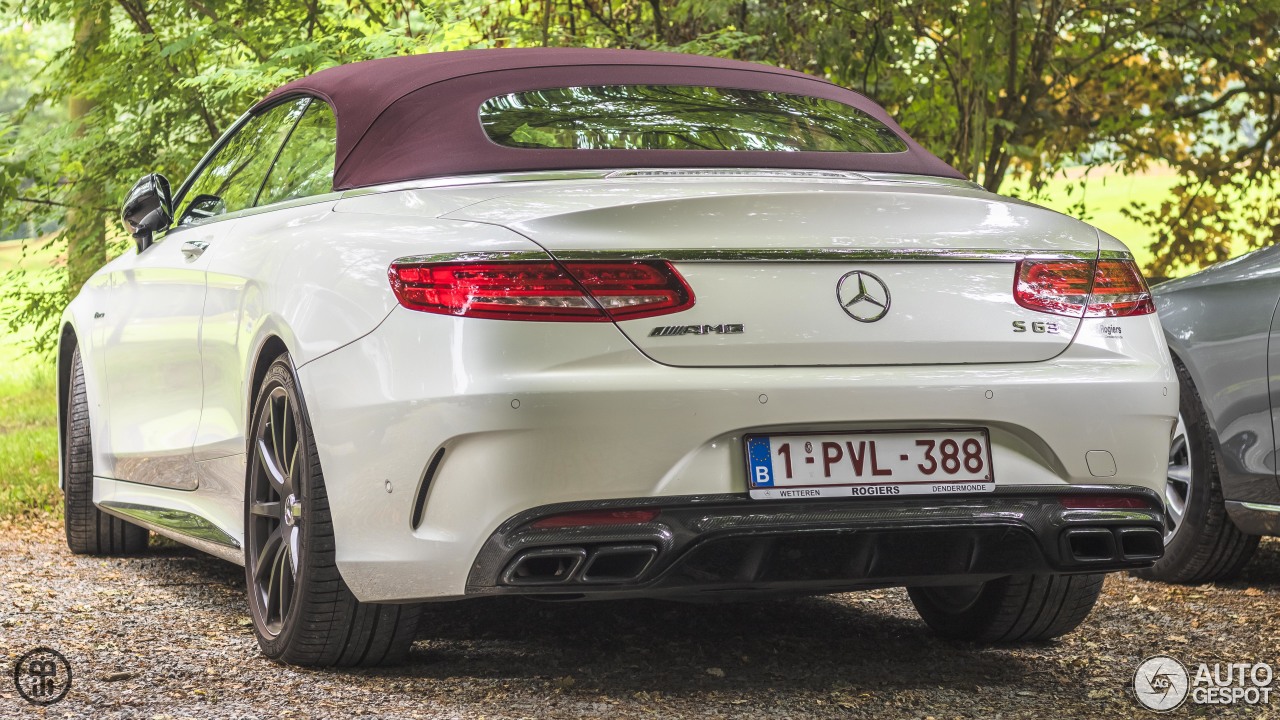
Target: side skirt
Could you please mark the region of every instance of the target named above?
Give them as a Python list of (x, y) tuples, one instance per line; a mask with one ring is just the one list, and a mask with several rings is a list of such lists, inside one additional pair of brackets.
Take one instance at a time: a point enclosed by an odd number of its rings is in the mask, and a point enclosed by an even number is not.
[(199, 497), (197, 492), (175, 490), (104, 478), (96, 477), (94, 483), (94, 502), (103, 511), (201, 551), (240, 565), (244, 564), (241, 536), (240, 518), (231, 516), (231, 508), (215, 502), (201, 502), (209, 499)]
[(1230, 518), (1242, 532), (1257, 535), (1280, 535), (1280, 505), (1235, 501), (1225, 501), (1224, 504)]

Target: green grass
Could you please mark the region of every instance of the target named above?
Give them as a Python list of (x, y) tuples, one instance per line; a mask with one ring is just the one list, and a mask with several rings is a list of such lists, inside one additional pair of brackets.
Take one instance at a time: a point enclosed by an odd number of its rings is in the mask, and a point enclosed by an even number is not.
[[(56, 381), (52, 358), (33, 356), (26, 351), (29, 332), (13, 333), (3, 326), (0, 330), (0, 517), (37, 513), (61, 513), (60, 495), (57, 486)], [(54, 255), (43, 249), (32, 249), (25, 258), (19, 241), (0, 243), (0, 276), (20, 265), (39, 275), (54, 271), (48, 267)], [(0, 308), (5, 308), (9, 296), (0, 299)]]
[[(1147, 266), (1153, 256), (1148, 248), (1156, 238), (1148, 227), (1123, 215), (1122, 210), (1137, 201), (1154, 210), (1169, 196), (1177, 178), (1171, 174), (1157, 174), (1141, 176), (1128, 176), (1095, 173), (1090, 175), (1082, 190), (1079, 180), (1058, 177), (1048, 183), (1043, 194), (1037, 197), (1029, 196), (1025, 188), (1018, 188), (1018, 195), (1044, 206), (1078, 217), (1119, 239), (1128, 246), (1141, 266)], [(1084, 213), (1075, 212), (1082, 198), (1086, 209)], [(1010, 185), (1010, 191), (1018, 186)]]
[[(1137, 202), (1149, 210), (1158, 209), (1162, 202), (1172, 197), (1170, 191), (1179, 179), (1173, 172), (1161, 169), (1142, 175), (1122, 175), (1102, 169), (1093, 169), (1085, 178), (1080, 171), (1068, 172), (1069, 177), (1058, 176), (1048, 182), (1041, 194), (1031, 195), (1025, 182), (1009, 181), (1001, 189), (1001, 194), (1016, 196), (1086, 221), (1122, 241), (1129, 247), (1141, 267), (1148, 268), (1153, 257), (1149, 247), (1157, 239), (1153, 229), (1124, 215), (1122, 211)], [(1173, 275), (1178, 276), (1195, 272), (1196, 267), (1175, 268)], [(1232, 257), (1251, 250), (1242, 241), (1233, 250)], [(1273, 202), (1270, 198), (1262, 198), (1260, 191), (1253, 193), (1256, 203)], [(1084, 213), (1077, 211), (1083, 198)]]

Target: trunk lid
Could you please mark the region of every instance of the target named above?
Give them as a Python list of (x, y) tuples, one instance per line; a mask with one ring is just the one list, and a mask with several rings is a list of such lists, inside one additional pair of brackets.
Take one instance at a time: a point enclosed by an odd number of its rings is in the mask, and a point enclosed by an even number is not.
[(560, 261), (627, 258), (668, 260), (687, 281), (697, 300), (684, 312), (616, 323), (623, 333), (652, 360), (675, 366), (830, 366), (1035, 362), (1055, 357), (1071, 343), (1079, 320), (1025, 309), (1014, 301), (1016, 265), (1020, 257), (1097, 256), (1098, 236), (1094, 229), (1069, 217), (956, 182), (889, 179), (794, 180), (770, 178), (615, 177), (601, 180), (539, 183), (453, 211), (444, 217), (501, 225), (527, 236)]

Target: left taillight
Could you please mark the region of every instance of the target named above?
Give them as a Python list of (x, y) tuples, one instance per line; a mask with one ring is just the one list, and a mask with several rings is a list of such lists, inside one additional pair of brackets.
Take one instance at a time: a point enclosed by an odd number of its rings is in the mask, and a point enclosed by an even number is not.
[(1017, 304), (1032, 310), (1078, 318), (1117, 317), (1144, 315), (1155, 311), (1150, 291), (1135, 262), (1129, 259), (1077, 260), (1027, 260), (1019, 261), (1014, 291)]
[(635, 319), (677, 312), (693, 307), (694, 297), (685, 280), (665, 261), (561, 262), (535, 261), (412, 263), (393, 263), (388, 272), (392, 288), (400, 304), (412, 310), (464, 317), (513, 320), (594, 322)]

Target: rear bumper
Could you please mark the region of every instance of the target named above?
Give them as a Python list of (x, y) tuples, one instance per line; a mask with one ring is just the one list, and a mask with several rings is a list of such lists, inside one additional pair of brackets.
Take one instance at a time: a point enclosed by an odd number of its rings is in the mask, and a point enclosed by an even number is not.
[[(474, 593), (473, 570), (497, 530), (533, 508), (643, 498), (668, 508), (674, 498), (717, 497), (744, 503), (748, 487), (743, 437), (753, 434), (980, 427), (988, 429), (998, 491), (1041, 486), (1048, 491), (1082, 485), (1163, 489), (1169, 434), (1176, 414), (1177, 385), (1151, 316), (1124, 319), (1126, 338), (1120, 341), (1095, 333), (1050, 362), (998, 365), (776, 368), (670, 368), (645, 359), (613, 326), (585, 323), (511, 323), (465, 320), (397, 310), (373, 334), (298, 368), (331, 504), (340, 574), (360, 600), (372, 602), (457, 599)], [(857, 507), (873, 507), (872, 499), (860, 498)], [(1097, 454), (1109, 461), (1090, 464)]]
[[(1163, 518), (1160, 497), (1144, 487), (1078, 486), (1065, 488), (1005, 486), (986, 496), (873, 501), (761, 502), (733, 495), (558, 504), (523, 512), (503, 523), (490, 537), (477, 558), (467, 582), (467, 595), (519, 594), (578, 599), (803, 592), (827, 593), (866, 587), (970, 583), (1012, 574), (1105, 572), (1148, 567), (1161, 557)], [(539, 518), (600, 508), (617, 509), (661, 508), (657, 518), (639, 524), (550, 529), (532, 527)], [(1141, 498), (1145, 509), (1070, 509), (1059, 498), (1073, 496)]]

